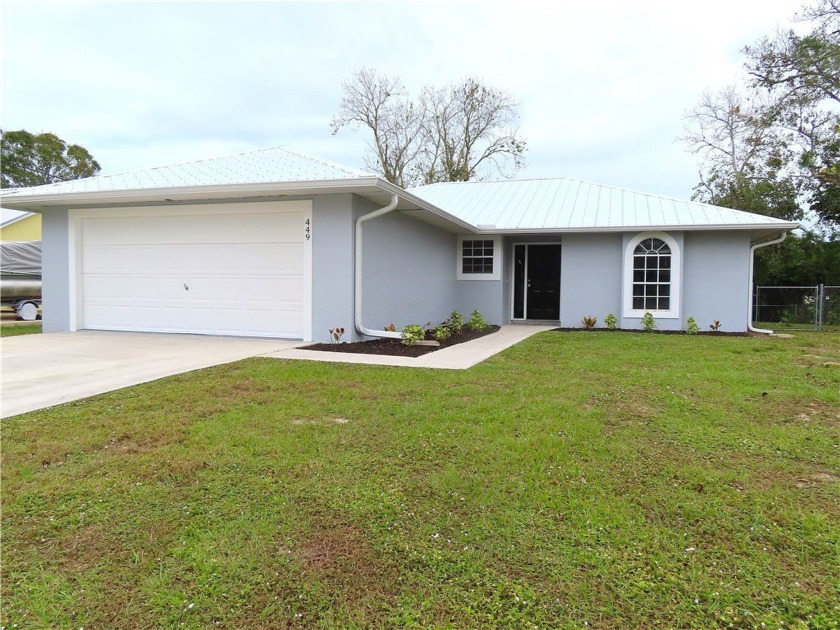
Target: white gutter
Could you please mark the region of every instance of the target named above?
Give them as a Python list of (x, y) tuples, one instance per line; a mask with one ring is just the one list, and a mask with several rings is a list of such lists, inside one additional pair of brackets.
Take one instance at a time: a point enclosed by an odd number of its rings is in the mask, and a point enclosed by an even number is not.
[(398, 194), (393, 194), (391, 202), (387, 205), (371, 213), (362, 216), (357, 219), (355, 225), (355, 251), (354, 262), (355, 266), (354, 283), (354, 322), (356, 330), (360, 333), (369, 337), (392, 338), (401, 338), (401, 333), (396, 331), (374, 330), (365, 327), (362, 323), (362, 304), (363, 284), (362, 280), (363, 260), (363, 223), (384, 215), (394, 210), (399, 202)]
[(749, 276), (749, 288), (748, 325), (748, 330), (756, 333), (773, 334), (774, 330), (756, 328), (752, 325), (753, 303), (754, 302), (753, 291), (754, 257), (754, 252), (760, 248), (780, 243), (785, 240), (788, 232), (783, 232), (780, 237), (765, 242), (752, 245), (750, 251)]

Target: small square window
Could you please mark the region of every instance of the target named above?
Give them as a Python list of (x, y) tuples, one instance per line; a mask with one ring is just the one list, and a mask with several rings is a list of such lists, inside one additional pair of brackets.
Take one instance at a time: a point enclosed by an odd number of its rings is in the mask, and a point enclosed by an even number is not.
[(501, 280), (502, 262), (501, 237), (495, 236), (494, 237), (470, 238), (458, 238), (458, 257), (456, 271), (458, 280)]
[(494, 267), (494, 240), (464, 240), (462, 244), (462, 274), (492, 274)]

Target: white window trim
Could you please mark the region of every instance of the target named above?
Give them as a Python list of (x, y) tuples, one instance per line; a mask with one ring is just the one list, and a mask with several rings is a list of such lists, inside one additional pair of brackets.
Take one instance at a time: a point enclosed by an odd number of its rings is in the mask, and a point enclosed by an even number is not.
[[(624, 254), (623, 263), (624, 268), (623, 277), (623, 309), (622, 316), (628, 318), (641, 318), (646, 312), (650, 312), (655, 318), (668, 319), (679, 319), (681, 302), (681, 249), (676, 239), (663, 232), (647, 232), (635, 235), (627, 244)], [(663, 240), (671, 249), (671, 290), (670, 309), (664, 310), (633, 309), (632, 301), (633, 293), (633, 258), (635, 249), (640, 242), (649, 238), (655, 238)]]
[[(459, 236), (457, 242), (456, 271), (456, 276), (457, 280), (501, 280), (501, 273), (502, 255), (501, 236), (469, 235), (471, 236)], [(476, 240), (493, 240), (493, 273), (463, 273), (463, 245), (464, 241), (473, 241)]]

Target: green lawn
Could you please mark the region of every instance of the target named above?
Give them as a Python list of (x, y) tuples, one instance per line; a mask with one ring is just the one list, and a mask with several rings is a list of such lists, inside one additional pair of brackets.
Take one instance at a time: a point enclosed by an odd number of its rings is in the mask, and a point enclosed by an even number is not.
[(41, 321), (36, 323), (28, 324), (13, 324), (0, 326), (0, 337), (24, 335), (30, 334), (41, 333), (42, 331), (42, 325)]
[(539, 335), (470, 370), (453, 372), (254, 359), (159, 381), (2, 422), (2, 626), (11, 627), (237, 628), (317, 627), (676, 628), (837, 628), (840, 617), (840, 334), (804, 334), (788, 339), (553, 332)]

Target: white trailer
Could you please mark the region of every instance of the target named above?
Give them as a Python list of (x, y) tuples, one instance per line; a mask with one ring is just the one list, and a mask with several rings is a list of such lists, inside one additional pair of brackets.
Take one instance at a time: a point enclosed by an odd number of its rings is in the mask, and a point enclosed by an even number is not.
[(42, 288), (41, 271), (41, 241), (22, 241), (18, 242), (0, 242), (0, 305), (13, 308), (19, 320), (32, 321), (40, 318), (38, 311), (41, 305), (41, 292)]

